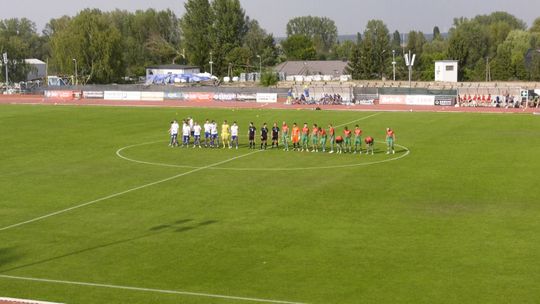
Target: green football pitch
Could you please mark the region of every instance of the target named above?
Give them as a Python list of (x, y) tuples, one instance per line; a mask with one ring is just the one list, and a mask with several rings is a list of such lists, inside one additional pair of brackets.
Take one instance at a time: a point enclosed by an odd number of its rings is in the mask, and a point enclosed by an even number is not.
[[(73, 107), (2, 105), (0, 111), (0, 296), (66, 303), (219, 303), (537, 303), (540, 295), (540, 116), (526, 115), (434, 113), (397, 113), (206, 109)], [(257, 125), (281, 121), (327, 125), (357, 125), (376, 140), (374, 155), (285, 152), (281, 150), (253, 151), (246, 147), (247, 124), (252, 120)], [(190, 116), (239, 122), (242, 136), (240, 150), (168, 148), (169, 120)], [(395, 129), (398, 145), (395, 155), (386, 155), (384, 140), (386, 126)]]

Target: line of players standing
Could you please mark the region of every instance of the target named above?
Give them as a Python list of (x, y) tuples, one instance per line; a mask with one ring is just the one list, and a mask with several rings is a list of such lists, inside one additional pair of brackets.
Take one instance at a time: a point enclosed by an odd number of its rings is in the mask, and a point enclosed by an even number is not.
[[(271, 134), (271, 148), (279, 148), (280, 141), (284, 151), (288, 151), (292, 142), (292, 150), (303, 152), (326, 152), (328, 143), (330, 147), (329, 153), (357, 153), (362, 154), (362, 136), (363, 132), (357, 124), (354, 130), (349, 130), (347, 126), (343, 129), (343, 136), (336, 136), (336, 129), (330, 124), (328, 130), (313, 123), (311, 130), (306, 122), (301, 129), (295, 122), (290, 129), (285, 121), (280, 128), (275, 122), (270, 130), (265, 122), (259, 131), (260, 137), (260, 149), (267, 149), (269, 136)], [(190, 117), (182, 122), (182, 127), (176, 120), (172, 121), (169, 131), (171, 138), (169, 146), (174, 147), (191, 147), (190, 141), (193, 137), (193, 148), (200, 148), (204, 147), (211, 148), (239, 148), (239, 127), (235, 121), (231, 126), (225, 119), (221, 127), (221, 136), (218, 136), (218, 126), (216, 122), (207, 120), (202, 127)], [(386, 132), (387, 154), (395, 153), (394, 145), (395, 135), (393, 129), (387, 128)], [(256, 141), (257, 129), (252, 121), (248, 129), (249, 149), (256, 149)], [(374, 154), (374, 138), (368, 135), (364, 140), (367, 154)], [(178, 135), (181, 127), (182, 133), (182, 145), (178, 141)], [(204, 133), (204, 143), (202, 138)]]

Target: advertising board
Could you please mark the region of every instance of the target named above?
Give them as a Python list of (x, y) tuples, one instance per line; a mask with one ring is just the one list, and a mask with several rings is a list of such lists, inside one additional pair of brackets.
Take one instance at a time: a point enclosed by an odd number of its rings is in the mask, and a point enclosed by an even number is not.
[(406, 103), (406, 96), (404, 95), (380, 95), (379, 102), (379, 104), (384, 105), (405, 105)]
[(104, 92), (102, 91), (83, 91), (83, 98), (86, 99), (103, 99), (104, 97)]
[(47, 90), (44, 92), (45, 98), (52, 99), (69, 100), (73, 100), (74, 98), (74, 91), (68, 90)]
[(144, 101), (163, 101), (164, 99), (164, 92), (140, 92), (140, 99)]
[(105, 91), (104, 94), (104, 99), (107, 100), (113, 100), (134, 101), (141, 100), (141, 92), (125, 91)]
[(259, 103), (277, 103), (277, 93), (257, 93), (256, 96), (256, 101)]
[(407, 95), (405, 98), (405, 102), (407, 105), (426, 106), (433, 106), (435, 101), (435, 96), (433, 95)]

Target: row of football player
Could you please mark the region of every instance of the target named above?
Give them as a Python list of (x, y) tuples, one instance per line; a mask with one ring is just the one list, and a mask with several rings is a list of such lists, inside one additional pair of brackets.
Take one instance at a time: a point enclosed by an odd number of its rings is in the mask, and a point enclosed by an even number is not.
[[(270, 130), (265, 122), (260, 130), (260, 149), (267, 149), (269, 136), (271, 132), (271, 148), (279, 148), (280, 141), (285, 151), (289, 151), (289, 137), (292, 144), (292, 151), (326, 152), (327, 143), (331, 144), (329, 153), (362, 153), (362, 136), (363, 132), (357, 124), (353, 131), (344, 126), (343, 136), (336, 136), (336, 129), (330, 124), (328, 130), (313, 123), (311, 130), (306, 122), (301, 129), (295, 122), (291, 129), (284, 121), (280, 129), (275, 122)], [(182, 124), (182, 146), (178, 141), (180, 126), (177, 121), (172, 121), (169, 131), (171, 138), (170, 147), (190, 147), (193, 137), (193, 148), (202, 147), (216, 148), (220, 146), (220, 138), (222, 148), (239, 148), (239, 125), (235, 122), (231, 125), (225, 120), (221, 127), (221, 136), (218, 136), (218, 127), (216, 122), (207, 120), (203, 126), (187, 118)], [(386, 132), (387, 154), (395, 153), (394, 145), (395, 135), (393, 129), (387, 128)], [(255, 140), (257, 129), (251, 122), (248, 129), (249, 149), (256, 149)], [(364, 140), (367, 146), (366, 152), (373, 154), (374, 138), (368, 135)], [(202, 137), (204, 130), (204, 143)]]

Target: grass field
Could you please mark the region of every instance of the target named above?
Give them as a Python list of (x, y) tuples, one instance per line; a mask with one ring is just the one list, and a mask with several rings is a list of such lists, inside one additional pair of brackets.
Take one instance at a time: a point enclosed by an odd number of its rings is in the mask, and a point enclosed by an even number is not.
[[(0, 106), (0, 295), (66, 303), (217, 303), (399, 303), (538, 303), (540, 288), (540, 117), (525, 115), (418, 113), (386, 113), (242, 110), (16, 106)], [(376, 155), (337, 155), (275, 151), (253, 152), (244, 147), (239, 150), (174, 149), (167, 147), (168, 121), (190, 115), (198, 119), (237, 120), (246, 134), (248, 122), (299, 122), (359, 125), (378, 141)], [(400, 147), (396, 155), (387, 156), (382, 141), (385, 127), (394, 127)]]

